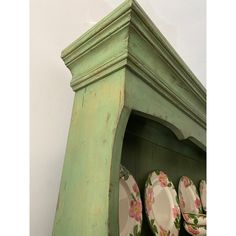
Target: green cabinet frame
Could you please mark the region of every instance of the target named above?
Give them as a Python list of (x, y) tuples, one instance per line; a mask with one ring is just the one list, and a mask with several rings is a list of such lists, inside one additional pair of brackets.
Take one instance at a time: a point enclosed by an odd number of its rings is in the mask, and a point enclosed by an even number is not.
[(119, 169), (124, 135), (131, 112), (158, 122), (171, 129), (180, 140), (188, 139), (205, 151), (206, 147), (206, 93), (205, 89), (141, 8), (135, 0), (127, 0), (62, 52), (62, 58), (72, 74), (71, 86), (75, 93), (72, 115), (56, 213), (53, 232), (53, 236), (73, 236), (77, 235), (90, 236), (119, 235), (118, 218), (118, 203)]

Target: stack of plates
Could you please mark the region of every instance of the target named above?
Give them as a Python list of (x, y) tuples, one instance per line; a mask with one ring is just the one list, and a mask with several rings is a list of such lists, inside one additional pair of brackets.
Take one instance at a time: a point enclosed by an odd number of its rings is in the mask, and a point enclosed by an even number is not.
[(201, 200), (200, 198), (197, 191), (196, 187), (193, 182), (190, 178), (186, 176), (182, 176), (179, 182), (179, 187), (178, 191), (180, 207), (184, 220), (184, 227), (189, 234), (194, 235), (206, 235), (206, 214), (202, 213), (204, 208), (206, 212), (206, 184), (205, 180), (200, 182), (200, 186)]

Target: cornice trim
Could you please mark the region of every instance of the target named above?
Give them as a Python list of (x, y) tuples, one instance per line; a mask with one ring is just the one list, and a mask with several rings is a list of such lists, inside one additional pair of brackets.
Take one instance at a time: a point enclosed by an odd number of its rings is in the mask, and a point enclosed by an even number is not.
[(127, 63), (127, 61), (128, 53), (126, 52), (116, 56), (107, 62), (103, 64), (97, 68), (90, 71), (83, 75), (78, 76), (74, 76), (70, 84), (73, 90), (75, 91), (80, 89), (103, 78), (116, 71), (122, 68), (124, 68)]
[[(87, 70), (82, 70), (80, 74), (75, 71), (71, 82), (71, 87), (75, 91), (103, 78), (109, 74), (125, 67), (129, 68), (133, 72), (139, 75), (142, 80), (153, 88), (159, 93), (180, 109), (203, 128), (206, 128), (206, 118), (204, 109), (206, 102), (206, 90), (191, 71), (173, 48), (153, 23), (135, 0), (127, 0), (87, 32), (74, 42), (62, 52), (62, 58), (67, 66), (71, 69), (76, 64), (69, 66), (75, 62), (79, 64), (81, 58), (85, 55), (90, 55), (85, 59), (89, 61), (92, 56), (91, 50), (104, 44), (108, 38), (115, 38), (117, 33), (127, 27), (127, 40), (127, 46), (122, 47), (118, 54), (114, 55), (111, 54), (101, 63), (94, 64), (92, 68)], [(200, 107), (196, 106), (188, 101), (188, 95), (181, 95), (176, 93), (171, 86), (165, 83), (165, 78), (163, 78), (155, 70), (155, 74), (145, 61), (145, 58), (141, 63), (142, 56), (138, 58), (130, 53), (129, 34), (130, 29), (134, 30), (147, 44), (151, 45), (165, 63), (169, 69), (184, 86), (192, 93)]]
[[(198, 80), (182, 59), (168, 42), (166, 39), (135, 0), (127, 0), (103, 19), (65, 49), (62, 52), (61, 56), (67, 66), (84, 55), (104, 41), (122, 29), (130, 24), (130, 25), (139, 35), (147, 40), (160, 54), (165, 61), (182, 82), (192, 90), (194, 94), (198, 96), (200, 100), (204, 103), (206, 102), (206, 90), (202, 84)], [(141, 26), (136, 21), (136, 19), (140, 20), (145, 27)]]
[(121, 21), (119, 22), (116, 21), (106, 27), (111, 27), (112, 25), (117, 24), (113, 29), (109, 30), (106, 32), (99, 32), (99, 35), (96, 35), (90, 39), (91, 41), (94, 37), (94, 41), (90, 42), (86, 42), (89, 44), (83, 44), (77, 48), (76, 48), (70, 53), (65, 56), (62, 56), (62, 58), (67, 66), (69, 66), (74, 62), (98, 46), (109, 38), (111, 37), (126, 27), (128, 27), (130, 22), (130, 12), (127, 12), (126, 14), (121, 17), (126, 17), (125, 21), (124, 18), (118, 19)]
[[(119, 6), (95, 25), (89, 30), (63, 50), (61, 54), (61, 58), (65, 61), (65, 65), (66, 64), (70, 57), (83, 46), (92, 40), (94, 40), (91, 45), (95, 46), (97, 44), (112, 33), (116, 31), (116, 30), (129, 22), (130, 22), (131, 13), (131, 7), (133, 3), (133, 0), (126, 0), (128, 1), (124, 1), (124, 3)], [(113, 27), (110, 32), (109, 30), (106, 35), (102, 35), (106, 29), (111, 26), (113, 26)], [(119, 26), (119, 22), (120, 24), (122, 26)], [(121, 22), (118, 21), (120, 20)]]
[(187, 115), (201, 126), (201, 127), (206, 128), (206, 116), (199, 111), (189, 103), (181, 98), (169, 88), (169, 86), (163, 82), (165, 80), (159, 75), (155, 74), (142, 63), (134, 56), (127, 52), (126, 52), (118, 55), (102, 65), (98, 68), (94, 69), (87, 73), (81, 76), (74, 76), (71, 82), (71, 86), (75, 92), (76, 91), (87, 86), (92, 83), (96, 82), (114, 72), (121, 69), (126, 67), (136, 74), (147, 84), (157, 91), (170, 102), (181, 110)]

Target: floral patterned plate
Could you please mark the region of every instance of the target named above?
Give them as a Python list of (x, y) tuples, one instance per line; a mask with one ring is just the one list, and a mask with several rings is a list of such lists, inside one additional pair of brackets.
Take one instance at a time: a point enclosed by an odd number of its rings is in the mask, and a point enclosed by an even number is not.
[(182, 176), (179, 182), (178, 192), (179, 198), (180, 207), (182, 214), (185, 213), (202, 214), (202, 207), (201, 203), (200, 198), (197, 192), (196, 187), (192, 181), (191, 179), (186, 176)]
[(182, 214), (185, 221), (189, 224), (191, 224), (199, 226), (205, 226), (206, 224), (206, 215), (204, 214), (198, 214), (188, 213), (184, 213)]
[(207, 233), (206, 226), (198, 226), (189, 224), (185, 222), (184, 223), (184, 227), (187, 232), (192, 235), (203, 236), (205, 236)]
[(205, 180), (201, 180), (199, 185), (200, 197), (202, 205), (204, 211), (206, 212), (206, 187), (207, 189), (206, 185), (206, 181)]
[(148, 218), (150, 226), (154, 234), (160, 236), (179, 236), (180, 222), (181, 216), (179, 207), (177, 194), (174, 187), (173, 183), (169, 181), (168, 177), (164, 172), (160, 171), (154, 171), (149, 175), (145, 185), (145, 208)]
[(139, 236), (141, 235), (142, 213), (142, 206), (139, 189), (138, 186), (133, 177), (122, 165), (120, 169), (119, 192), (119, 226), (120, 236)]

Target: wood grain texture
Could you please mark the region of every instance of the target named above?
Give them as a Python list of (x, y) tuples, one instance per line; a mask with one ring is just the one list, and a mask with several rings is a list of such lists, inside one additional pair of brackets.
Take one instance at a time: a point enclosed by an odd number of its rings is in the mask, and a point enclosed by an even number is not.
[[(53, 236), (73, 236), (77, 235), (90, 236), (119, 235), (118, 218), (118, 195), (119, 168), (125, 131), (131, 113), (168, 127), (181, 142), (172, 142), (168, 149), (162, 147), (169, 144), (169, 138), (163, 134), (160, 145), (154, 145), (159, 128), (152, 128), (148, 127), (146, 132), (140, 134), (143, 140), (146, 136), (147, 146), (142, 150), (137, 169), (143, 165), (152, 166), (155, 162), (154, 152), (161, 153), (167, 158), (162, 163), (168, 166), (173, 165), (170, 153), (182, 153), (174, 156), (185, 156), (191, 164), (192, 149), (187, 144), (191, 143), (204, 152), (206, 148), (206, 93), (205, 89), (137, 3), (133, 0), (127, 0), (90, 30), (66, 48), (62, 53), (62, 58), (72, 75), (71, 86), (75, 93), (74, 103), (68, 139), (53, 232)], [(151, 159), (144, 155), (145, 151), (151, 155)], [(134, 128), (132, 135), (138, 135)], [(200, 167), (204, 173), (204, 164)]]

